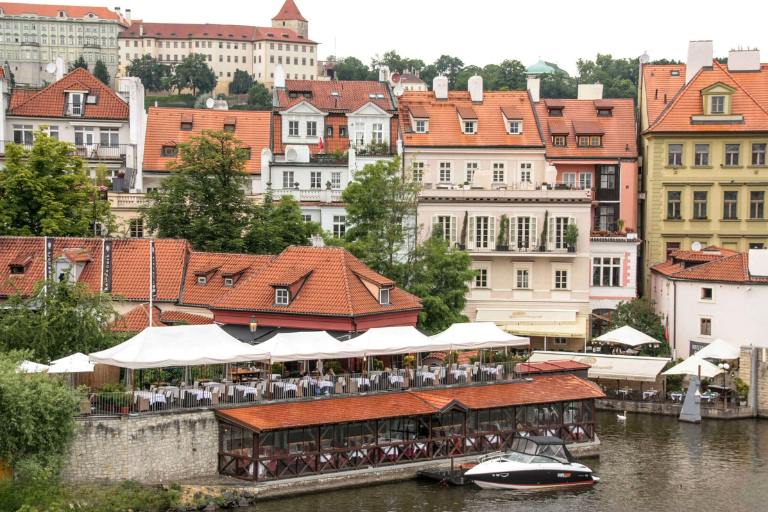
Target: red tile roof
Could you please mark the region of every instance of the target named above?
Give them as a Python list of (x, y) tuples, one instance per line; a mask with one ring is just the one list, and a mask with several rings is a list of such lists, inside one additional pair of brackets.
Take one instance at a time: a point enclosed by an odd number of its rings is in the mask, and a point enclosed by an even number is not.
[[(275, 256), (197, 252), (192, 252), (189, 259), (187, 272), (181, 299), (181, 304), (206, 306), (214, 303), (233, 289), (224, 286), (224, 274), (241, 273), (238, 275), (234, 275), (236, 287), (241, 283), (265, 268)], [(211, 271), (207, 276), (207, 282), (204, 286), (197, 283), (197, 272), (205, 271)]]
[(642, 69), (645, 92), (645, 96), (644, 100), (649, 124), (651, 124), (655, 121), (666, 106), (676, 95), (685, 83), (686, 69), (686, 64), (662, 65), (645, 64)]
[(370, 102), (382, 109), (391, 113), (396, 111), (389, 87), (386, 83), (374, 81), (343, 81), (287, 80), (285, 89), (278, 89), (277, 97), (278, 101), (277, 111), (284, 110), (305, 101), (324, 112), (353, 112)]
[[(204, 316), (181, 311), (162, 311), (157, 306), (153, 306), (152, 326), (159, 327), (182, 324), (189, 325), (201, 325), (213, 323), (213, 319)], [(137, 306), (110, 324), (109, 329), (115, 332), (140, 332), (149, 325), (149, 305), (145, 303)]]
[(552, 373), (558, 373), (563, 372), (588, 370), (590, 365), (576, 361), (564, 360), (552, 360), (554, 361), (520, 363), (515, 366), (515, 372), (521, 374)]
[[(389, 312), (420, 310), (421, 306), (418, 298), (398, 288), (391, 289), (389, 305), (381, 305), (378, 300), (366, 287), (358, 275), (364, 275), (373, 281), (373, 273), (378, 281), (385, 279), (389, 286), (390, 281), (372, 271), (345, 249), (333, 247), (305, 247), (291, 246), (276, 257), (261, 271), (244, 279), (212, 305), (213, 309), (280, 313), (291, 314), (350, 317)], [(275, 299), (274, 284), (281, 282), (286, 275), (295, 273), (296, 269), (312, 271), (288, 306), (278, 306), (274, 304)]]
[[(245, 165), (245, 172), (258, 175), (261, 171), (261, 151), (269, 146), (269, 126), (271, 113), (267, 111), (248, 111), (196, 109), (151, 107), (148, 113), (143, 166), (145, 171), (163, 172), (168, 171), (168, 165), (175, 163), (176, 158), (162, 156), (162, 146), (177, 145), (200, 135), (203, 130), (223, 130), (225, 121), (232, 119), (236, 121), (233, 134), (244, 146), (251, 149), (251, 156)], [(181, 130), (181, 121), (187, 122), (192, 120), (192, 130)]]
[[(648, 133), (664, 133), (687, 132), (707, 133), (728, 132), (751, 132), (768, 131), (768, 64), (762, 64), (759, 72), (730, 72), (725, 65), (713, 60), (712, 68), (703, 68), (688, 83), (683, 86), (646, 131)], [(702, 90), (719, 83), (735, 89), (731, 96), (731, 114), (743, 116), (743, 122), (735, 122), (727, 120), (717, 123), (714, 116), (705, 123), (695, 123), (691, 117), (704, 114), (702, 96)], [(648, 83), (649, 87), (653, 87), (654, 83)]]
[[(548, 158), (588, 157), (603, 158), (637, 158), (635, 112), (633, 99), (610, 99), (600, 100), (600, 107), (612, 106), (612, 116), (597, 116), (597, 106), (594, 100), (558, 99), (538, 103), (536, 107), (546, 142)], [(576, 137), (580, 135), (602, 135), (602, 147), (578, 147)], [(563, 107), (562, 117), (550, 117), (547, 106), (552, 106), (553, 102), (557, 105)], [(567, 135), (566, 147), (553, 146), (552, 135)]]
[[(19, 294), (27, 296), (33, 292), (36, 283), (44, 278), (45, 272), (44, 268), (45, 254), (43, 238), (21, 237), (0, 237), (0, 297), (7, 297)], [(10, 264), (21, 264), (22, 262), (26, 263), (24, 274), (10, 274)]]
[(257, 431), (285, 429), (306, 426), (363, 421), (376, 419), (439, 413), (448, 405), (455, 403), (472, 410), (577, 400), (585, 400), (604, 397), (603, 392), (593, 383), (571, 374), (538, 376), (529, 381), (511, 383), (461, 387), (423, 391), (409, 391), (321, 400), (278, 403), (216, 411), (219, 417)]
[(731, 256), (739, 253), (737, 251), (730, 249), (713, 246), (708, 246), (699, 251), (687, 250), (677, 250), (672, 252), (671, 256), (674, 260), (678, 260), (688, 262), (706, 262), (716, 260), (726, 256)]
[[(433, 92), (407, 91), (399, 98), (403, 139), (406, 146), (421, 147), (543, 147), (532, 105), (526, 91), (497, 91), (484, 93), (482, 103), (472, 103), (468, 92), (460, 91), (451, 91), (447, 100), (437, 100)], [(413, 108), (422, 109), (428, 113), (429, 125), (427, 133), (416, 133), (412, 130), (409, 113)], [(457, 110), (471, 109), (476, 115), (477, 121), (476, 134), (463, 134)], [(504, 110), (518, 112), (523, 124), (522, 134), (510, 135), (508, 131)]]
[(128, 22), (115, 12), (104, 7), (65, 5), (0, 2), (0, 7), (4, 16), (16, 16), (31, 15), (43, 17), (59, 18), (59, 12), (63, 10), (67, 18), (91, 18), (90, 13), (97, 18), (118, 21), (124, 24)]
[[(673, 253), (668, 261), (651, 267), (652, 271), (674, 279), (698, 281), (708, 281), (738, 283), (756, 283), (768, 284), (768, 276), (752, 276), (749, 271), (749, 254), (713, 247), (709, 247), (700, 252), (686, 251), (677, 251)], [(690, 262), (698, 262), (700, 263), (691, 265)], [(686, 266), (684, 262), (689, 262)]]
[(306, 22), (307, 20), (303, 17), (295, 3), (294, 0), (286, 0), (278, 13), (273, 19), (279, 21), (294, 21), (296, 20)]
[[(96, 104), (85, 103), (83, 115), (79, 118), (88, 119), (128, 120), (128, 104), (110, 88), (97, 79), (88, 71), (82, 68), (76, 68), (60, 80), (33, 94), (21, 89), (20, 98), (11, 99), (12, 108), (8, 112), (8, 116), (39, 117), (46, 117), (61, 118), (65, 117), (65, 109), (67, 101), (66, 90), (87, 91), (89, 96), (96, 96)], [(14, 89), (12, 96), (16, 94)]]
[(306, 44), (316, 44), (315, 42), (306, 38), (287, 28), (260, 27), (244, 25), (203, 24), (175, 23), (161, 23), (145, 22), (141, 20), (135, 20), (129, 27), (119, 33), (118, 37), (122, 39), (146, 38), (171, 39), (206, 39), (251, 42), (264, 40)]
[[(112, 258), (112, 295), (121, 297), (127, 300), (149, 300), (150, 275), (149, 266), (149, 239), (119, 239), (113, 241)], [(179, 299), (184, 272), (184, 265), (190, 245), (184, 240), (166, 239), (159, 239), (155, 241), (157, 302), (175, 302)]]
[(214, 323), (213, 318), (201, 315), (180, 311), (175, 311), (163, 311), (161, 317), (161, 321), (166, 325), (176, 325), (180, 324), (187, 325), (205, 325)]

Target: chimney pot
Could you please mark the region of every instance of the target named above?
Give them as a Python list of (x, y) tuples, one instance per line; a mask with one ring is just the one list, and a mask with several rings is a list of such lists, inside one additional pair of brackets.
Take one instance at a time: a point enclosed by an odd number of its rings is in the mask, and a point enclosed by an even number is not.
[(448, 78), (445, 76), (436, 76), (433, 80), (433, 91), (435, 95), (436, 99), (448, 99)]
[(761, 66), (760, 61), (760, 53), (758, 49), (740, 49), (729, 51), (727, 65), (729, 71), (759, 71)]
[(483, 99), (483, 79), (480, 75), (475, 75), (470, 77), (468, 81), (468, 90), (470, 94), (471, 101), (474, 103), (482, 103)]

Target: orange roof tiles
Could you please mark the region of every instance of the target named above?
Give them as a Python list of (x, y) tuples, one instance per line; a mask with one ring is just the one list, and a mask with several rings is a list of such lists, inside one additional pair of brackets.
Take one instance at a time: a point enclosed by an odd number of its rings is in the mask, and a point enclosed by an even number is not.
[(5, 16), (33, 15), (43, 17), (59, 18), (59, 12), (63, 11), (68, 18), (88, 18), (91, 13), (98, 18), (102, 19), (119, 21), (126, 24), (126, 21), (119, 14), (104, 7), (65, 5), (0, 2), (0, 8)]
[[(97, 79), (88, 71), (82, 68), (76, 68), (60, 80), (33, 94), (26, 91), (20, 93), (22, 97), (15, 99), (11, 99), (12, 108), (8, 112), (8, 116), (39, 117), (64, 118), (67, 101), (66, 91), (72, 90), (81, 91), (87, 91), (89, 96), (96, 96), (96, 104), (85, 103), (83, 112), (82, 119), (128, 120), (128, 104), (110, 88)], [(16, 94), (14, 90), (12, 96)]]
[[(603, 158), (636, 158), (638, 153), (636, 139), (635, 107), (632, 99), (608, 99), (600, 100), (601, 109), (613, 105), (612, 116), (598, 116), (595, 100), (559, 99), (539, 102), (536, 107), (546, 142), (548, 158), (588, 157)], [(603, 135), (601, 147), (578, 147), (577, 142), (578, 134), (589, 135)], [(552, 135), (567, 135), (565, 147), (553, 146)], [(553, 105), (563, 106), (562, 117), (551, 117), (547, 109)]]
[[(187, 325), (203, 325), (213, 323), (213, 319), (204, 316), (181, 311), (161, 311), (159, 307), (153, 305), (152, 326), (159, 327), (182, 324)], [(111, 323), (108, 328), (114, 332), (139, 332), (149, 326), (149, 305), (145, 303), (137, 306)]]
[[(220, 253), (191, 252), (187, 268), (187, 272), (182, 295), (180, 302), (187, 305), (196, 305), (205, 306), (215, 303), (224, 295), (233, 289), (224, 285), (225, 274), (240, 273), (235, 286), (262, 270), (275, 256)], [(205, 285), (198, 284), (196, 274), (200, 271), (213, 269), (213, 273), (207, 275), (207, 281)]]
[(324, 112), (353, 112), (370, 102), (389, 113), (396, 111), (389, 87), (386, 83), (375, 81), (345, 81), (287, 80), (285, 89), (278, 89), (277, 96), (278, 103), (277, 110), (284, 110), (305, 101)]
[(666, 65), (657, 65), (645, 64), (642, 69), (645, 92), (644, 102), (646, 107), (649, 125), (653, 123), (666, 106), (676, 95), (685, 83), (686, 69), (686, 65), (682, 64)]
[[(149, 274), (149, 239), (118, 239), (113, 241), (112, 258), (112, 294), (127, 300), (148, 300), (150, 283)], [(190, 245), (184, 240), (166, 239), (159, 239), (155, 241), (157, 302), (176, 302), (179, 298), (184, 272), (184, 263)]]
[(518, 373), (532, 374), (539, 373), (555, 373), (571, 371), (581, 371), (590, 369), (590, 365), (576, 361), (564, 360), (555, 360), (551, 361), (518, 363), (515, 367), (515, 372)]
[(303, 17), (295, 3), (294, 0), (285, 0), (285, 2), (278, 13), (273, 19), (277, 21), (294, 21), (296, 20), (306, 22), (307, 20)]
[(295, 43), (314, 44), (316, 43), (287, 28), (260, 27), (243, 25), (205, 24), (175, 23), (161, 23), (145, 22), (141, 20), (134, 20), (131, 26), (120, 32), (118, 37), (123, 39), (134, 38), (189, 39), (208, 39), (249, 42), (267, 40)]
[[(44, 279), (45, 273), (44, 265), (45, 253), (43, 238), (23, 237), (0, 237), (0, 297), (7, 297), (19, 294), (25, 296), (31, 294), (37, 282)], [(24, 274), (11, 274), (10, 264), (19, 264), (25, 262)]]
[(418, 119), (425, 119), (429, 118), (429, 114), (428, 110), (421, 105), (412, 105), (408, 106), (408, 110), (413, 118)]
[(217, 416), (257, 431), (276, 430), (307, 426), (364, 421), (377, 419), (438, 413), (453, 404), (473, 410), (522, 405), (600, 398), (605, 394), (594, 384), (573, 375), (556, 375), (536, 376), (530, 381), (418, 391), (410, 391), (309, 401), (278, 403), (216, 411)]
[(478, 119), (477, 114), (471, 106), (461, 105), (457, 105), (456, 109), (458, 114), (462, 119), (467, 120), (474, 120)]
[[(212, 305), (213, 309), (268, 312), (292, 314), (352, 317), (378, 313), (416, 310), (422, 309), (419, 299), (399, 288), (391, 290), (389, 305), (382, 305), (366, 287), (357, 274), (369, 276), (372, 271), (345, 249), (333, 247), (306, 247), (290, 246), (273, 259), (263, 270), (244, 279)], [(313, 270), (287, 307), (274, 305), (275, 297), (273, 283), (279, 283), (285, 275), (294, 273), (296, 268)], [(376, 274), (379, 280), (384, 279)]]
[[(529, 97), (526, 91), (494, 91), (484, 92), (482, 103), (473, 103), (467, 91), (452, 91), (446, 100), (437, 100), (433, 92), (407, 91), (399, 98), (403, 139), (405, 146), (418, 147), (544, 147), (537, 125), (537, 121)], [(412, 129), (407, 112), (413, 108), (422, 108), (428, 112), (429, 124), (428, 133), (415, 133)], [(464, 134), (457, 113), (457, 109), (471, 108), (477, 116), (476, 134)], [(523, 125), (522, 133), (513, 135), (508, 133), (506, 120), (502, 109), (515, 109), (520, 115)]]
[(208, 317), (201, 315), (180, 311), (172, 311), (163, 311), (161, 315), (161, 321), (166, 325), (177, 325), (181, 324), (188, 325), (205, 325), (214, 323), (213, 318)]
[[(683, 86), (676, 95), (666, 106), (645, 133), (659, 133), (692, 132), (700, 133), (768, 131), (768, 65), (762, 65), (760, 72), (730, 72), (726, 65), (713, 61), (712, 68), (702, 68), (688, 83)], [(702, 90), (719, 83), (723, 84), (735, 90), (731, 95), (731, 114), (743, 116), (743, 122), (734, 122), (727, 118), (722, 122), (716, 122), (717, 116), (712, 116), (705, 122), (695, 122), (691, 116), (704, 115), (704, 108), (702, 98)], [(650, 82), (647, 87), (655, 89), (654, 83)]]
[[(271, 113), (267, 111), (245, 111), (151, 107), (148, 113), (143, 166), (145, 171), (168, 172), (168, 166), (177, 161), (176, 157), (162, 157), (162, 147), (166, 145), (176, 145), (188, 141), (193, 137), (200, 136), (203, 130), (223, 130), (226, 119), (232, 118), (237, 121), (233, 134), (244, 146), (250, 148), (250, 159), (245, 162), (245, 172), (258, 175), (261, 171), (261, 151), (269, 146), (269, 126)], [(192, 130), (181, 130), (181, 121), (188, 122), (192, 121)]]
[[(677, 251), (673, 253), (668, 261), (651, 267), (653, 271), (674, 279), (739, 283), (761, 283), (768, 284), (768, 276), (752, 276), (749, 272), (749, 254), (713, 247), (709, 247), (700, 252), (688, 251)], [(696, 264), (690, 262), (701, 262)], [(688, 265), (683, 264), (687, 261)]]

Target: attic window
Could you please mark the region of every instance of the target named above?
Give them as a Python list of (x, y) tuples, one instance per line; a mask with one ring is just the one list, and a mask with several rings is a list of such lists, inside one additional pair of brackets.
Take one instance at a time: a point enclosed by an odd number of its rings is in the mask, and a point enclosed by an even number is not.
[(290, 294), (288, 288), (275, 288), (275, 305), (284, 306), (289, 305), (290, 298)]
[(338, 91), (331, 91), (330, 95), (336, 97), (338, 97), (340, 95)]
[(597, 108), (597, 115), (600, 117), (612, 117), (612, 109), (610, 108)]
[(414, 127), (414, 131), (417, 133), (426, 133), (428, 130), (428, 121), (423, 119), (417, 119), (419, 120), (415, 120)]
[(390, 303), (390, 288), (380, 288), (379, 293), (379, 303), (382, 305), (389, 305)]
[(673, 76), (680, 76), (680, 71), (676, 69), (674, 69), (670, 71), (670, 75)]
[(234, 132), (236, 127), (236, 119), (234, 118), (226, 118), (224, 121), (223, 129), (227, 132)]
[(602, 136), (596, 135), (590, 136), (579, 136), (576, 144), (580, 147), (602, 147)]
[(553, 135), (552, 138), (552, 145), (555, 147), (566, 147), (567, 145), (567, 137), (563, 135)]
[(509, 120), (507, 123), (508, 133), (511, 134), (521, 134), (522, 132), (522, 120)]
[(25, 268), (23, 265), (17, 264), (11, 264), (10, 266), (9, 264), (10, 270), (10, 274), (15, 275), (20, 275), (25, 273)]
[(205, 276), (198, 276), (197, 279), (197, 284), (200, 285), (206, 285), (207, 283), (207, 277)]
[(178, 152), (178, 150), (176, 146), (168, 145), (163, 145), (161, 149), (161, 156), (164, 157), (176, 157)]
[(462, 126), (463, 124), (463, 133), (466, 134), (475, 134), (476, 132), (476, 121), (463, 121)]
[(189, 121), (182, 120), (180, 124), (180, 129), (183, 131), (191, 131), (193, 127), (193, 122)]
[(554, 106), (548, 108), (548, 112), (549, 116), (554, 117), (562, 117), (563, 115), (563, 107), (559, 106), (555, 107)]
[(234, 278), (230, 277), (225, 277), (224, 280), (224, 286), (227, 287), (233, 287), (234, 285)]

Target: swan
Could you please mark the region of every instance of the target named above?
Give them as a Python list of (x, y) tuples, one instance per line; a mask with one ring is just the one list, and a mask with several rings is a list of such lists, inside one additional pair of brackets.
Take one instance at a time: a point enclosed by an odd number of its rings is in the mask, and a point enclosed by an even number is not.
[(623, 416), (622, 414), (618, 414), (616, 415), (618, 420), (621, 421), (625, 421), (627, 417), (627, 414), (626, 409), (623, 413)]

